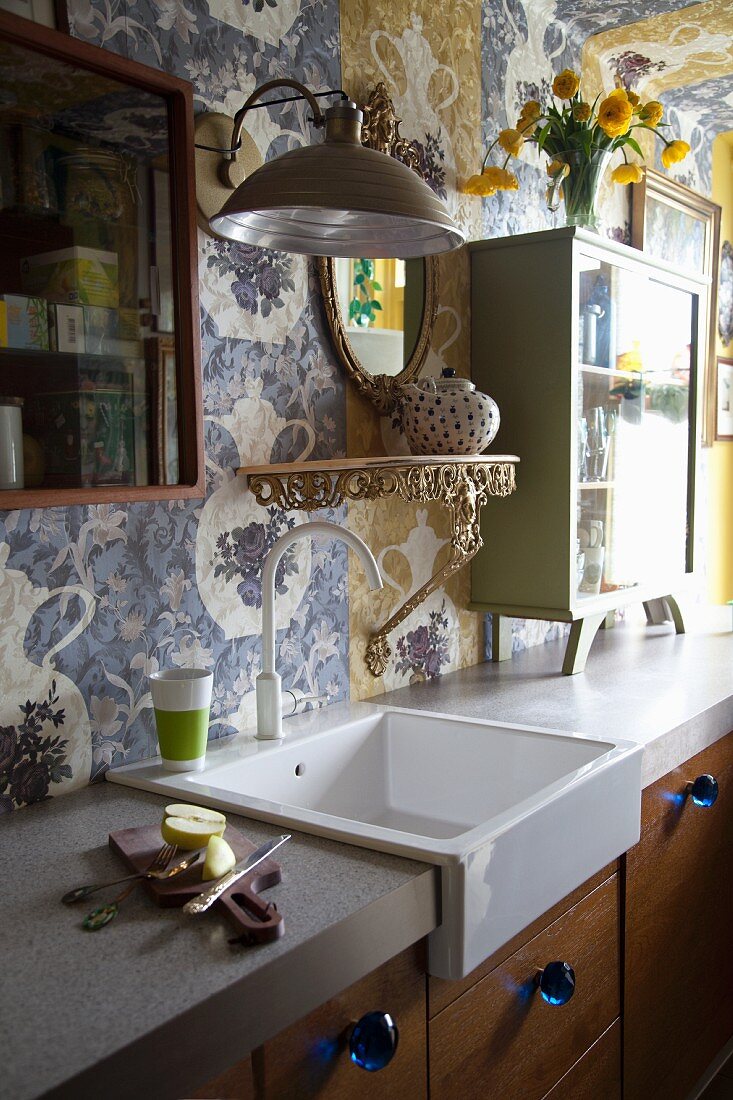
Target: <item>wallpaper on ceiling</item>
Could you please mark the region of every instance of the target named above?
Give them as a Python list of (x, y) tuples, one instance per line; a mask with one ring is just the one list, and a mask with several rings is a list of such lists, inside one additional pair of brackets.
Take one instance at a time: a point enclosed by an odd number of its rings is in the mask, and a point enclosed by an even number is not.
[[(301, 258), (224, 246), (200, 236), (199, 249), (207, 488), (203, 501), (65, 508), (5, 513), (0, 518), (0, 679), (0, 812), (84, 785), (109, 767), (151, 755), (156, 747), (146, 677), (155, 667), (200, 664), (215, 670), (212, 737), (250, 724), (254, 709), (253, 681), (259, 669), (260, 574), (262, 555), (283, 529), (306, 518), (257, 507), (234, 479), (232, 469), (242, 463), (389, 451), (399, 445), (393, 422), (375, 417), (347, 388), (326, 338), (313, 265)], [(548, 225), (535, 167), (522, 166), (523, 191), (485, 204), (460, 194), (456, 185), (474, 169), (484, 139), (478, 119), (493, 131), (553, 70), (579, 61), (583, 37), (593, 28), (658, 14), (679, 4), (520, 3), (516, 0), (460, 0), (446, 11), (425, 2), (345, 1), (302, 0), (69, 0), (74, 35), (193, 81), (199, 105), (233, 113), (258, 83), (279, 75), (294, 75), (319, 91), (343, 83), (358, 99), (379, 79), (385, 80), (403, 119), (402, 132), (424, 144), (435, 184), (470, 236), (521, 231)], [(395, 633), (393, 662), (382, 680), (372, 680), (361, 662), (369, 632), (432, 573), (447, 552), (448, 520), (438, 507), (363, 504), (331, 517), (362, 533), (378, 555), (387, 585), (376, 598), (367, 594), (358, 570), (339, 542), (295, 547), (285, 561), (278, 601), (278, 666), (286, 683), (334, 700), (437, 675), (481, 659), (483, 618), (467, 611), (470, 575), (464, 570)], [(464, 252), (439, 258), (442, 292), (427, 368), (435, 375), (448, 364), (467, 374), (469, 353), (468, 262)], [(276, 112), (257, 111), (248, 127), (264, 156), (303, 142), (307, 109), (298, 103)], [(541, 641), (556, 627), (515, 621), (515, 648)], [(616, 234), (626, 233), (623, 214), (610, 223)]]

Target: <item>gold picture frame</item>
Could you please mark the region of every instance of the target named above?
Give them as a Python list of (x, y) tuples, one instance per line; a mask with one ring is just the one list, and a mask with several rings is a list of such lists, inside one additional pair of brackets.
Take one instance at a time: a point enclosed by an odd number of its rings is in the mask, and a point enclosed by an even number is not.
[(702, 443), (710, 447), (716, 437), (717, 409), (717, 380), (716, 357), (718, 271), (719, 267), (721, 206), (692, 189), (661, 173), (647, 168), (642, 182), (632, 186), (632, 213), (631, 244), (654, 258), (705, 276), (710, 280), (705, 309), (705, 330), (708, 335), (702, 374)]

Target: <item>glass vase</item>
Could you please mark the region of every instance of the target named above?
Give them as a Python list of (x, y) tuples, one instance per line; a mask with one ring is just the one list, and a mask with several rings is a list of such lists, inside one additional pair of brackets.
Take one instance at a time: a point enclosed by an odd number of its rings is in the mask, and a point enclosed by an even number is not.
[(551, 181), (547, 191), (547, 204), (551, 211), (557, 210), (563, 197), (565, 204), (566, 225), (571, 226), (578, 226), (587, 228), (597, 232), (599, 228), (599, 219), (596, 213), (595, 207), (599, 185), (611, 155), (609, 150), (595, 148), (588, 156), (583, 150), (568, 150), (555, 153), (550, 156), (551, 162), (559, 161), (568, 167), (569, 171), (564, 175), (559, 171)]

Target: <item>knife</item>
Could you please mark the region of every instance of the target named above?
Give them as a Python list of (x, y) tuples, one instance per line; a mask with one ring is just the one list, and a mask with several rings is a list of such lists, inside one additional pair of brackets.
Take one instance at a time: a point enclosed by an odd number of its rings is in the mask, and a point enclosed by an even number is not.
[(183, 912), (189, 915), (197, 915), (208, 910), (215, 901), (234, 883), (253, 869), (263, 861), (275, 850), (291, 838), (291, 834), (284, 834), (267, 842), (259, 847), (229, 872), (212, 884), (207, 890), (188, 901), (183, 907)]

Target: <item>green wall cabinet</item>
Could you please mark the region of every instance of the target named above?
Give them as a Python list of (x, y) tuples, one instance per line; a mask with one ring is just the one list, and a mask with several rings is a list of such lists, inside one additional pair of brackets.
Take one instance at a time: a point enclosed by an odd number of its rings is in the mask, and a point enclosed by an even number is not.
[(572, 623), (563, 672), (581, 672), (595, 633), (609, 613), (629, 602), (642, 602), (651, 618), (656, 600), (683, 630), (677, 597), (690, 587), (693, 571), (694, 492), (703, 355), (707, 343), (702, 328), (708, 281), (647, 258), (639, 251), (578, 229), (565, 229), (476, 242), (470, 245), (472, 277), (472, 379), (498, 402), (501, 413), (500, 445), (521, 454), (516, 494), (499, 505), (491, 500), (480, 519), (484, 544), (472, 563), (472, 609), (494, 612), (494, 659), (507, 657), (506, 617), (514, 616)]

